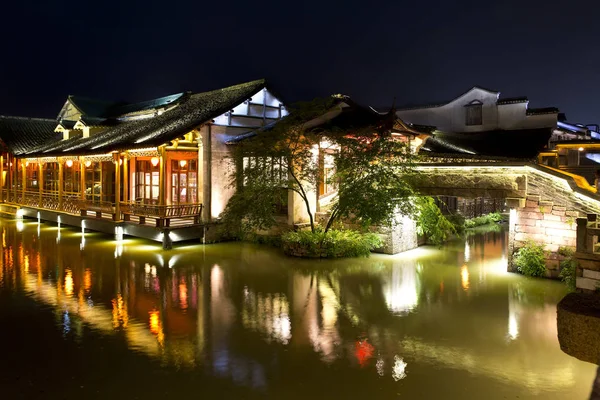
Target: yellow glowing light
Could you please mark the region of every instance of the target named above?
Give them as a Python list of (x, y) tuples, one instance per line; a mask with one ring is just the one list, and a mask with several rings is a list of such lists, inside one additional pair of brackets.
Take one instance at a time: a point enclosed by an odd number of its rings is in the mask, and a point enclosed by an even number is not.
[(184, 168), (186, 166), (187, 162), (186, 160), (181, 160), (179, 163), (181, 168)]
[(84, 288), (86, 292), (86, 293), (90, 291), (92, 284), (92, 280), (91, 271), (90, 269), (86, 269), (84, 275)]
[(179, 284), (179, 292), (180, 308), (183, 310), (187, 309), (188, 305), (187, 300), (188, 291), (185, 282), (183, 282)]
[(585, 150), (584, 149), (583, 147), (579, 147), (578, 149), (580, 152)]
[(91, 165), (91, 160), (90, 162), (89, 160), (85, 162), (85, 166), (89, 168)]
[(29, 162), (27, 160), (25, 163), (25, 167), (28, 167), (29, 166)]
[(66, 162), (66, 166), (70, 168), (71, 167), (73, 166), (73, 161), (71, 160), (67, 160)]
[(70, 297), (73, 293), (74, 282), (73, 279), (72, 272), (69, 268), (66, 273), (65, 280), (65, 294)]
[(465, 291), (469, 289), (469, 274), (468, 269), (466, 264), (462, 266), (461, 271), (461, 284), (463, 288)]
[(160, 331), (160, 321), (159, 316), (160, 318), (160, 312), (157, 310), (149, 312), (150, 318), (149, 322), (150, 326), (150, 329), (153, 334), (158, 335)]
[(155, 168), (159, 163), (159, 158), (157, 157), (152, 157), (150, 161), (151, 161), (151, 163)]

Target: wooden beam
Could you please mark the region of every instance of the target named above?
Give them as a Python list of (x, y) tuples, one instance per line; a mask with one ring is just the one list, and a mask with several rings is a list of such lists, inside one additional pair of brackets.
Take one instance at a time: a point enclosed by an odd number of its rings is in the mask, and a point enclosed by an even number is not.
[(0, 202), (4, 202), (4, 189), (5, 185), (4, 172), (4, 153), (0, 153)]

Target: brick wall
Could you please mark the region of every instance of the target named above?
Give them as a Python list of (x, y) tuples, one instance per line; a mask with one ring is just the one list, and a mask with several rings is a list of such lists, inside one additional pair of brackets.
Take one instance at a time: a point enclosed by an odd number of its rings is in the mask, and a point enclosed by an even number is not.
[(559, 247), (568, 247), (574, 250), (576, 246), (577, 230), (576, 218), (579, 216), (579, 212), (562, 205), (556, 205), (551, 201), (543, 201), (537, 196), (528, 196), (524, 207), (511, 210), (509, 225), (509, 252), (511, 256), (509, 262), (509, 271), (516, 271), (516, 266), (513, 265), (512, 256), (517, 250), (525, 245), (526, 241), (531, 240), (544, 246), (547, 255), (546, 262), (546, 276), (550, 278), (557, 278), (559, 273), (559, 264), (561, 258), (558, 253)]

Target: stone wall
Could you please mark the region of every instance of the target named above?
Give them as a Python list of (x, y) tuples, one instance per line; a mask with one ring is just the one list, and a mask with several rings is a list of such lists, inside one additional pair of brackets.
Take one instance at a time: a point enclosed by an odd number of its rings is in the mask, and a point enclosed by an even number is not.
[[(404, 215), (398, 213), (395, 217), (394, 222), (389, 226), (372, 226), (371, 230), (380, 235), (384, 243), (382, 247), (374, 251), (378, 253), (389, 254), (396, 254), (413, 249), (418, 247), (416, 220)], [(325, 227), (328, 217), (328, 213), (318, 212), (316, 215), (316, 222)], [(358, 227), (351, 224), (345, 223), (344, 227), (350, 229), (357, 229)]]
[(577, 246), (575, 256), (578, 263), (577, 269), (576, 286), (579, 291), (591, 291), (595, 292), (600, 286), (600, 252), (598, 246), (598, 239), (600, 236), (600, 230), (598, 227), (598, 216), (594, 213), (585, 218), (577, 218)]
[(558, 253), (559, 247), (567, 247), (575, 250), (577, 233), (576, 220), (580, 212), (568, 209), (563, 205), (557, 205), (553, 202), (540, 200), (540, 196), (530, 196), (526, 198), (525, 207), (511, 209), (509, 223), (509, 252), (510, 256), (508, 268), (512, 272), (516, 271), (516, 267), (512, 261), (512, 255), (529, 240), (544, 246), (547, 253), (546, 264), (546, 276), (550, 278), (557, 278), (559, 273), (559, 264), (561, 258)]

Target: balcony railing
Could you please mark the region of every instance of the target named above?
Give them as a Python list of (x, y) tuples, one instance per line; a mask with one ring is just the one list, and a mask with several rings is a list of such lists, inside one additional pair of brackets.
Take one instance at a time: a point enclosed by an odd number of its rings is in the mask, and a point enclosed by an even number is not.
[(199, 203), (176, 205), (157, 205), (129, 202), (123, 202), (119, 204), (125, 221), (129, 221), (131, 216), (135, 216), (140, 219), (140, 223), (144, 223), (145, 218), (154, 218), (157, 222), (157, 226), (169, 226), (170, 220), (172, 219), (185, 218), (193, 218), (193, 222), (197, 225), (200, 221), (203, 205)]
[[(102, 218), (104, 214), (110, 214), (114, 220), (119, 220), (121, 215), (117, 216), (114, 203), (84, 199), (72, 194), (63, 194), (61, 202), (57, 192), (45, 193), (41, 194), (37, 191), (16, 191), (3, 189), (2, 194), (5, 202), (30, 207), (62, 212), (84, 216), (91, 212), (95, 214), (97, 218)], [(136, 217), (140, 224), (144, 224), (147, 217), (156, 220), (156, 226), (160, 227), (169, 226), (172, 219), (191, 219), (194, 224), (200, 224), (203, 205), (200, 203), (173, 205), (164, 205), (146, 204), (138, 202), (120, 202), (120, 211), (125, 221), (130, 221), (132, 217)]]

